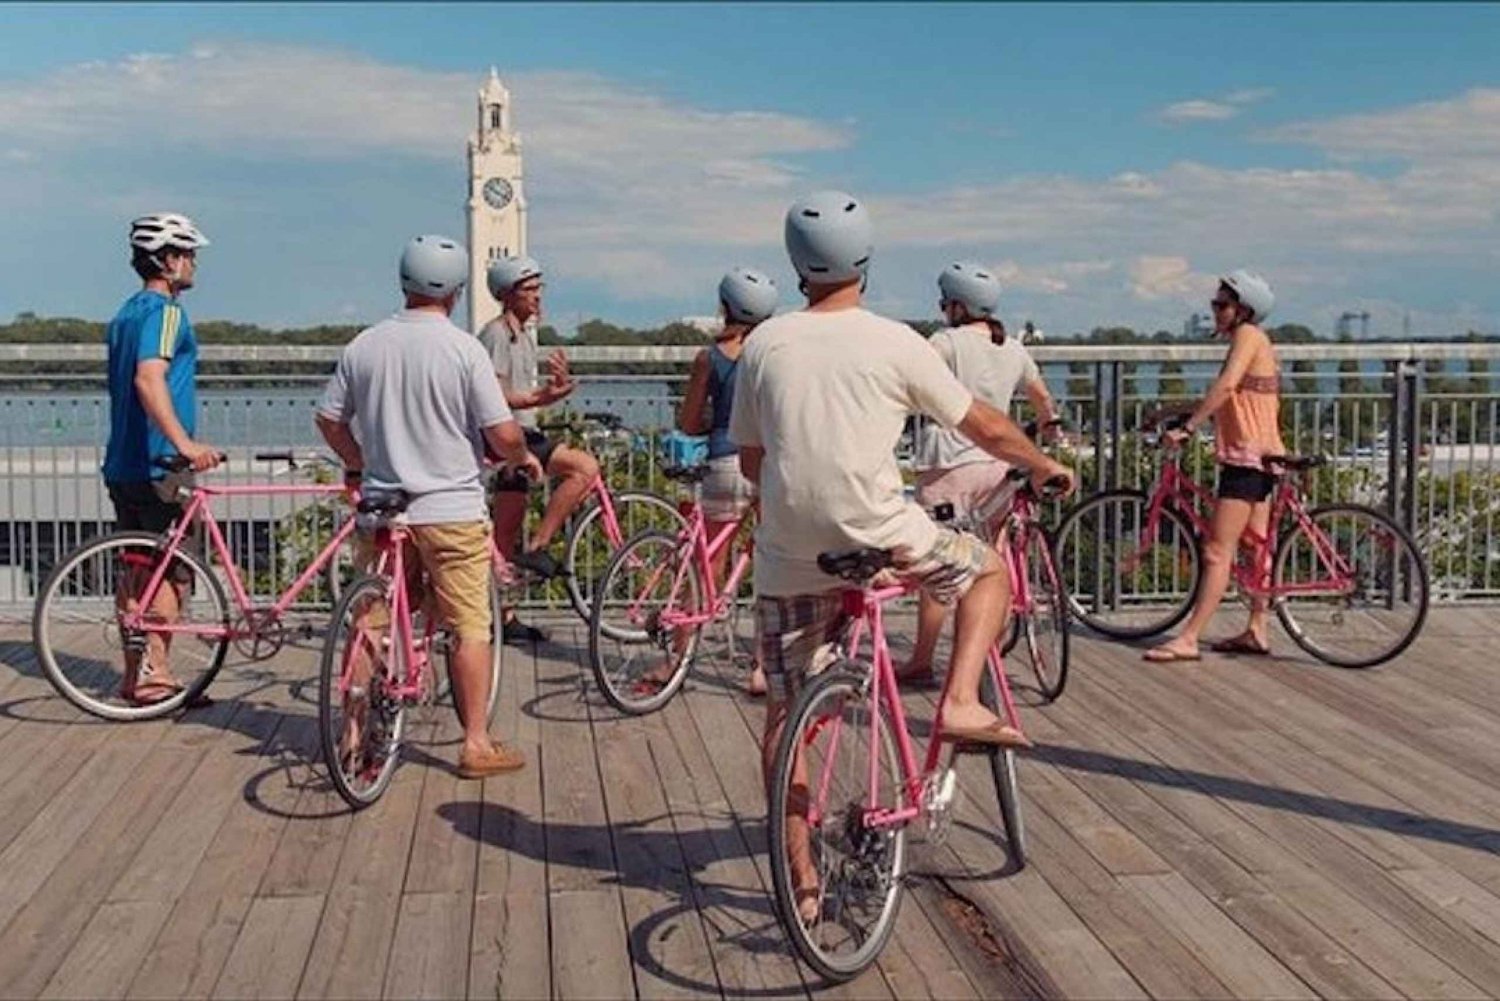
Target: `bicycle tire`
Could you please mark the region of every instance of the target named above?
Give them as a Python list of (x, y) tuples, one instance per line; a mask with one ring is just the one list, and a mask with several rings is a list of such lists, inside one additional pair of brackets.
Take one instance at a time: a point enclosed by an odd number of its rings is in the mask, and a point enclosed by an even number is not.
[[(1381, 569), (1391, 575), (1385, 582), (1387, 611), (1395, 604), (1397, 590), (1418, 595), (1407, 622), (1397, 625), (1393, 633), (1388, 618), (1364, 617), (1352, 630), (1355, 637), (1366, 640), (1391, 635), (1391, 642), (1361, 654), (1342, 654), (1329, 648), (1314, 635), (1313, 603), (1320, 600), (1316, 595), (1306, 599), (1285, 592), (1288, 571), (1296, 563), (1294, 552), (1299, 540), (1309, 536), (1301, 523), (1283, 536), (1277, 548), (1273, 576), (1273, 606), (1287, 634), (1306, 652), (1332, 666), (1357, 669), (1376, 666), (1395, 658), (1413, 642), (1425, 622), (1431, 595), (1427, 566), (1409, 534), (1389, 516), (1368, 506), (1356, 504), (1331, 504), (1307, 512), (1311, 523), (1333, 522), (1332, 529), (1318, 525), (1323, 534), (1336, 544), (1360, 533), (1339, 530), (1339, 518), (1346, 529), (1360, 518), (1374, 524), (1362, 534), (1373, 537), (1375, 525), (1387, 537), (1383, 544), (1400, 552), (1372, 568), (1356, 565), (1356, 584), (1378, 594), (1381, 590)], [(1342, 626), (1348, 611), (1336, 609), (1338, 598), (1329, 617), (1335, 626)], [(1395, 571), (1396, 559), (1402, 559), (1403, 569)]]
[[(586, 625), (591, 620), (594, 583), (608, 565), (620, 545), (644, 529), (669, 527), (674, 532), (687, 526), (687, 519), (669, 499), (648, 491), (623, 491), (611, 495), (621, 533), (619, 542), (609, 539), (602, 519), (603, 509), (596, 497), (576, 517), (568, 532), (564, 548), (565, 590), (573, 610)], [(633, 514), (632, 509), (638, 507), (643, 510)]]
[[(631, 538), (615, 553), (594, 592), (589, 624), (589, 661), (596, 683), (610, 705), (628, 715), (644, 715), (663, 707), (683, 685), (691, 667), (702, 632), (703, 624), (672, 631), (684, 635), (676, 649), (670, 648), (677, 640), (654, 625), (667, 609), (699, 610), (706, 594), (692, 548), (678, 536), (650, 529)], [(653, 690), (638, 691), (654, 669), (657, 650), (672, 664), (671, 675)], [(639, 621), (641, 628), (633, 630), (623, 627), (616, 611), (628, 614), (631, 622)], [(667, 592), (658, 596), (655, 591), (664, 583)], [(642, 665), (635, 662), (638, 655), (644, 658)]]
[[(1148, 547), (1130, 546), (1131, 555), (1152, 551), (1158, 542), (1169, 543), (1153, 560), (1151, 573), (1143, 575), (1140, 569), (1129, 571), (1137, 579), (1124, 589), (1118, 579), (1103, 584), (1108, 575), (1102, 559), (1104, 536), (1122, 539), (1132, 530), (1138, 532), (1144, 525), (1149, 499), (1145, 492), (1122, 489), (1096, 493), (1072, 508), (1060, 522), (1056, 532), (1053, 553), (1072, 618), (1100, 634), (1117, 639), (1138, 639), (1160, 634), (1181, 622), (1192, 608), (1202, 577), (1202, 546), (1186, 519), (1171, 507), (1163, 507), (1154, 542)], [(1162, 588), (1162, 576), (1170, 577), (1170, 590), (1131, 597), (1138, 585)], [(1117, 527), (1105, 533), (1092, 524), (1091, 517)], [(1109, 505), (1120, 506), (1121, 512), (1111, 515), (1099, 511)], [(1113, 599), (1117, 608), (1105, 609), (1099, 599)], [(1123, 551), (1118, 543), (1112, 548), (1116, 562)], [(1189, 558), (1186, 569), (1180, 566), (1183, 553)], [(1091, 541), (1099, 559), (1088, 553)], [(1105, 594), (1095, 594), (1101, 583)]]
[[(175, 644), (206, 643), (204, 666), (173, 697), (144, 707), (110, 702), (90, 694), (81, 683), (91, 674), (102, 687), (118, 690), (110, 663), (117, 651), (107, 649), (111, 633), (119, 634), (113, 589), (106, 594), (84, 594), (91, 575), (106, 587), (112, 583), (116, 559), (106, 555), (111, 551), (138, 548), (158, 555), (168, 540), (165, 536), (139, 531), (119, 531), (90, 540), (76, 548), (54, 567), (39, 591), (32, 615), (33, 645), (42, 671), (59, 694), (82, 710), (100, 718), (115, 721), (141, 721), (167, 716), (198, 697), (207, 689), (222, 666), (230, 642), (228, 600), (220, 580), (199, 557), (181, 548), (173, 551), (173, 559), (186, 565), (194, 583), (189, 592), (194, 603), (202, 601), (213, 607), (201, 620), (222, 627), (223, 633), (207, 640), (180, 635)], [(107, 657), (92, 657), (87, 664), (61, 648), (63, 643), (71, 646), (74, 637)], [(80, 629), (77, 616), (93, 612), (100, 621)], [(71, 617), (64, 606), (69, 599), (80, 599)], [(73, 573), (83, 569), (85, 579), (69, 587)], [(102, 642), (87, 641), (97, 628)]]
[[(776, 749), (769, 795), (769, 852), (776, 910), (799, 958), (824, 979), (835, 983), (849, 981), (875, 962), (892, 934), (904, 893), (905, 825), (889, 829), (888, 835), (860, 828), (853, 817), (868, 804), (869, 756), (852, 749), (851, 782), (861, 795), (837, 812), (838, 819), (809, 833), (815, 865), (826, 861), (822, 856), (838, 849), (847, 849), (850, 838), (859, 836), (861, 853), (879, 853), (889, 864), (882, 880), (887, 884), (872, 930), (849, 956), (833, 956), (820, 947), (800, 918), (791, 866), (787, 856), (787, 810), (796, 752), (805, 751), (811, 756), (815, 740), (827, 727), (807, 733), (816, 712), (825, 701), (837, 699), (869, 704), (868, 666), (846, 661), (831, 666), (809, 681), (792, 704)], [(879, 729), (890, 775), (885, 791), (897, 798), (884, 805), (897, 806), (904, 783), (887, 717)], [(832, 895), (827, 884), (822, 882), (818, 928), (841, 923), (822, 920)], [(837, 869), (842, 874), (851, 872), (861, 860), (853, 858)], [(829, 829), (828, 848), (821, 848), (825, 828)], [(834, 784), (820, 781), (808, 784), (823, 789)], [(811, 770), (823, 774), (814, 761)], [(850, 724), (850, 732), (856, 732), (857, 724)], [(843, 731), (842, 720), (835, 733)]]
[[(387, 622), (376, 640), (369, 640), (370, 630), (360, 631), (364, 650), (376, 661), (366, 682), (365, 726), (360, 751), (368, 741), (376, 757), (373, 774), (365, 785), (357, 788), (345, 770), (338, 744), (344, 728), (334, 721), (335, 712), (343, 713), (344, 701), (339, 689), (346, 659), (340, 652), (346, 647), (346, 626), (360, 611), (360, 602), (373, 599), (386, 603), (388, 616), (390, 580), (367, 574), (356, 579), (343, 594), (331, 617), (320, 659), (318, 714), (320, 741), (324, 763), (334, 787), (353, 810), (361, 810), (379, 800), (389, 786), (398, 765), (406, 712), (405, 704), (384, 697), (381, 689), (388, 667), (391, 633)], [(378, 729), (370, 725), (372, 719), (380, 724)]]
[[(1002, 822), (1011, 859), (1017, 871), (1026, 866), (1026, 838), (1017, 777), (1017, 754), (1013, 749), (995, 746), (985, 751), (995, 786)], [(1007, 717), (999, 693), (994, 672), (1004, 668), (990, 660), (982, 673), (981, 702), (1004, 721)]]
[(1027, 528), (1025, 563), (1031, 602), (1023, 624), (1031, 667), (1038, 689), (1048, 702), (1055, 701), (1065, 688), (1070, 658), (1070, 611), (1054, 562), (1052, 541), (1043, 526), (1034, 523)]

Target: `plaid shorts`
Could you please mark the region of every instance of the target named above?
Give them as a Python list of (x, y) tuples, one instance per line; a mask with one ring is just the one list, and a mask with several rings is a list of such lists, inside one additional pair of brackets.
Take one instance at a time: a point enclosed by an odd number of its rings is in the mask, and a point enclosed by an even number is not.
[[(836, 656), (835, 647), (848, 625), (842, 590), (782, 597), (760, 596), (756, 603), (757, 645), (772, 700), (782, 701), (794, 698), (807, 678), (827, 667)], [(921, 589), (946, 605), (962, 597), (979, 577), (994, 554), (992, 548), (973, 535), (940, 527), (937, 541), (928, 552), (916, 560), (898, 560), (897, 571), (901, 578), (919, 580)]]

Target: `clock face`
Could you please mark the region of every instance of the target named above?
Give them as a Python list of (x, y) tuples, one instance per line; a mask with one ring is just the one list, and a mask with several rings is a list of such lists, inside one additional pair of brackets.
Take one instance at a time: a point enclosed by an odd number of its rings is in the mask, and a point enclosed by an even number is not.
[(497, 210), (505, 208), (511, 201), (513, 197), (513, 189), (508, 181), (499, 177), (492, 177), (485, 182), (482, 189), (484, 199), (491, 207)]

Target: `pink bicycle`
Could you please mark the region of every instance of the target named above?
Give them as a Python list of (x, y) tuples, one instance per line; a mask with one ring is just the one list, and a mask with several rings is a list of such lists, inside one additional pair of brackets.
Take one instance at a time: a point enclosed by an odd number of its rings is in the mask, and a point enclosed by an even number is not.
[(696, 492), (708, 466), (664, 469), (667, 478), (694, 484), (695, 496), (684, 528), (676, 534), (655, 529), (639, 533), (621, 547), (608, 564), (594, 593), (590, 618), (589, 655), (593, 673), (605, 698), (621, 712), (636, 715), (652, 712), (666, 704), (684, 683), (696, 654), (701, 630), (710, 623), (722, 623), (732, 644), (735, 635), (740, 585), (750, 564), (753, 546), (748, 539), (736, 558), (721, 590), (711, 569), (713, 561), (734, 542), (753, 515), (748, 511), (739, 521), (727, 524), (710, 540)]
[[(33, 617), (33, 640), (42, 670), (61, 695), (86, 712), (111, 720), (139, 720), (160, 717), (199, 700), (221, 667), (231, 643), (250, 661), (264, 661), (280, 651), (288, 636), (287, 615), (307, 589), (323, 579), (354, 530), (354, 520), (345, 518), (315, 557), (269, 606), (255, 604), (212, 508), (218, 498), (299, 495), (342, 507), (344, 487), (336, 483), (267, 483), (239, 486), (199, 485), (183, 493), (185, 511), (164, 535), (122, 530), (88, 541), (66, 556), (52, 571), (38, 594)], [(139, 682), (169, 694), (147, 701), (123, 687), (129, 661), (139, 663)], [(211, 555), (200, 556), (194, 527), (206, 530)], [(257, 454), (256, 461), (293, 461), (288, 453)]]
[[(1407, 533), (1384, 513), (1361, 504), (1339, 503), (1309, 509), (1304, 499), (1303, 476), (1327, 463), (1322, 457), (1279, 456), (1266, 458), (1266, 468), (1279, 477), (1271, 499), (1269, 531), (1264, 537), (1247, 528), (1231, 576), (1243, 596), (1268, 601), (1293, 641), (1316, 658), (1339, 667), (1371, 667), (1395, 657), (1413, 641), (1424, 623), (1428, 601), (1428, 577), (1424, 561)], [(1057, 531), (1056, 551), (1074, 616), (1100, 633), (1117, 638), (1142, 638), (1166, 631), (1182, 620), (1193, 606), (1202, 573), (1202, 539), (1208, 531), (1215, 498), (1183, 469), (1181, 449), (1169, 449), (1153, 491), (1111, 490), (1086, 498), (1064, 517)]]
[[(819, 556), (821, 569), (858, 585), (843, 592), (844, 609), (851, 621), (846, 637), (791, 703), (776, 752), (769, 795), (769, 840), (773, 887), (778, 913), (799, 956), (820, 975), (835, 982), (851, 979), (876, 960), (894, 929), (906, 868), (906, 829), (912, 822), (925, 821), (929, 840), (942, 840), (950, 826), (957, 795), (956, 754), (969, 751), (988, 755), (1013, 867), (1025, 865), (1025, 843), (1014, 750), (990, 745), (965, 745), (940, 741), (942, 696), (925, 754), (919, 766), (884, 628), (884, 605), (913, 593), (912, 584), (874, 584), (875, 576), (892, 565), (889, 549), (862, 549)], [(997, 642), (989, 651), (980, 689), (983, 702), (1018, 731), (1022, 730)], [(816, 872), (816, 886), (799, 885), (792, 852)], [(869, 659), (859, 658), (860, 643), (869, 637)]]

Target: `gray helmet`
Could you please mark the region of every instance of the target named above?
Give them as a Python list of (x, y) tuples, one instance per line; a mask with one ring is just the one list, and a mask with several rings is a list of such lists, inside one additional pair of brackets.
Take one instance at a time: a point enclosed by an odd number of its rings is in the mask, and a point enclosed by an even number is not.
[(443, 299), (466, 286), (469, 265), (468, 253), (464, 245), (448, 237), (428, 234), (416, 237), (408, 242), (401, 256), (399, 270), (402, 288), (405, 292), (433, 299)]
[(937, 280), (942, 301), (962, 304), (973, 319), (992, 317), (998, 308), (1001, 294), (1001, 286), (997, 277), (982, 265), (972, 262), (954, 262), (944, 269)]
[(834, 286), (865, 275), (873, 250), (872, 224), (866, 208), (851, 195), (838, 191), (822, 191), (810, 195), (791, 206), (786, 215), (784, 235), (787, 252), (795, 269), (805, 282)]
[(756, 324), (768, 318), (774, 313), (779, 301), (779, 293), (772, 279), (762, 273), (752, 269), (739, 267), (731, 270), (721, 280), (718, 291), (728, 319), (733, 322), (748, 324)]
[(1275, 304), (1275, 297), (1268, 283), (1259, 275), (1244, 269), (1237, 269), (1220, 278), (1220, 283), (1234, 293), (1240, 303), (1250, 309), (1253, 323), (1260, 324), (1269, 315)]
[(514, 286), (527, 279), (540, 276), (542, 272), (540, 264), (534, 259), (528, 256), (499, 257), (491, 263), (487, 272), (487, 281), (490, 292), (497, 299), (503, 298)]

